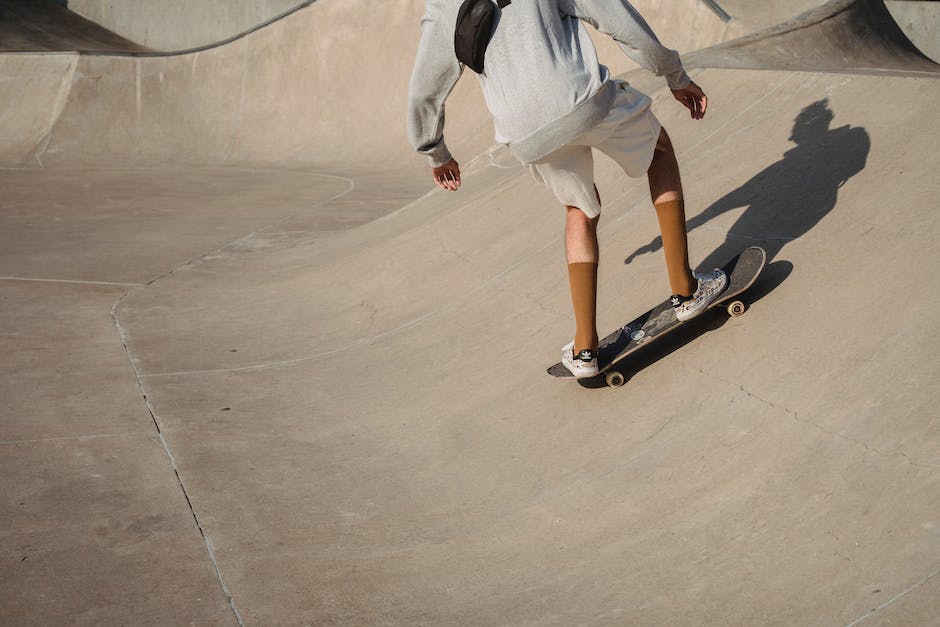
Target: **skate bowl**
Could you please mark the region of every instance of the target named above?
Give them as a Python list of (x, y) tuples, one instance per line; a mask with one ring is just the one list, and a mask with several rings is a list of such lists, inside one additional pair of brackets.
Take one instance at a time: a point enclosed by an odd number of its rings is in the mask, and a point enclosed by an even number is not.
[(122, 52), (147, 52), (148, 48), (117, 34), (95, 22), (70, 11), (54, 0), (34, 0), (30, 2), (4, 0), (0, 5), (0, 52), (52, 52), (75, 50), (92, 50), (109, 53)]
[(181, 0), (165, 0), (161, 2), (129, 0), (116, 3), (107, 3), (96, 0), (1, 0), (0, 5), (0, 52), (74, 51), (93, 54), (181, 54), (223, 45), (270, 25), (311, 4), (315, 0), (245, 0), (241, 1), (221, 0), (194, 3)]
[[(825, 4), (769, 29), (699, 51), (688, 56), (688, 65), (701, 67), (747, 69), (772, 69), (850, 73), (911, 75), (920, 73), (926, 75), (936, 74), (940, 67), (917, 47), (914, 41), (920, 38), (905, 33), (882, 0), (843, 0)], [(935, 21), (940, 22), (940, 8), (929, 15)]]
[[(634, 362), (621, 389), (559, 382), (544, 374), (572, 333), (560, 207), (500, 145), (469, 72), (447, 102), (447, 138), (464, 174), (459, 193), (438, 191), (404, 137), (406, 94), (423, 2), (317, 1), (291, 11), (279, 5), (200, 31), (195, 16), (185, 43), (166, 53), (120, 26), (129, 15), (155, 33), (175, 21), (131, 0), (78, 32), (89, 39), (106, 30), (148, 50), (95, 51), (72, 45), (0, 54), (0, 364), (3, 568), (0, 611), (10, 624), (772, 624), (932, 624), (940, 613), (940, 425), (937, 421), (940, 287), (933, 264), (939, 194), (936, 68), (873, 2), (719, 2), (727, 21), (706, 2), (635, 3), (666, 43), (680, 49), (711, 102), (706, 119), (693, 122), (663, 86), (599, 37), (601, 59), (646, 93), (679, 150), (694, 264), (708, 270), (752, 243), (765, 247), (771, 263), (745, 298), (750, 309), (739, 319), (712, 312)], [(602, 200), (599, 328), (603, 335), (665, 297), (666, 277), (645, 181), (628, 179), (600, 156), (595, 171)], [(33, 38), (36, 21), (10, 31)], [(929, 31), (920, 16), (907, 27)]]

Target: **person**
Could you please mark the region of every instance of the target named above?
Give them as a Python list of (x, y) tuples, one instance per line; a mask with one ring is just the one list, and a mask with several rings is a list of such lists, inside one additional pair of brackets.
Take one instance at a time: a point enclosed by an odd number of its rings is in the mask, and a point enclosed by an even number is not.
[[(503, 143), (566, 208), (565, 246), (575, 323), (575, 338), (562, 348), (562, 362), (578, 378), (597, 375), (596, 295), (599, 254), (596, 232), (602, 204), (593, 179), (593, 148), (613, 158), (631, 178), (647, 175), (651, 197), (658, 218), (675, 314), (684, 321), (703, 311), (725, 287), (728, 278), (719, 270), (697, 276), (690, 268), (680, 171), (670, 137), (650, 110), (651, 99), (625, 82), (611, 79), (608, 68), (600, 63), (584, 22), (612, 37), (630, 58), (666, 81), (676, 99), (689, 110), (692, 119), (701, 120), (707, 111), (707, 97), (685, 72), (677, 52), (663, 46), (641, 15), (625, 0), (516, 0), (502, 9), (484, 57), (484, 71), (478, 75), (487, 106), (493, 118), (497, 142)], [(408, 108), (408, 134), (410, 143), (429, 160), (434, 181), (441, 189), (455, 191), (461, 186), (460, 168), (444, 141), (445, 102), (464, 69), (454, 53), (454, 29), (461, 0), (426, 0), (417, 53), (409, 85)]]

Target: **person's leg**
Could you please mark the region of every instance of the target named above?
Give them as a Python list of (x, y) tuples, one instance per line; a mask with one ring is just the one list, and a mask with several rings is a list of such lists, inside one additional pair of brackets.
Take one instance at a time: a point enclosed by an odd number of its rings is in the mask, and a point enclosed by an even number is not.
[(599, 195), (593, 181), (593, 155), (588, 145), (572, 144), (556, 151), (544, 159), (530, 165), (530, 170), (536, 179), (545, 185), (566, 208), (565, 244), (571, 295), (575, 317), (575, 335), (572, 353), (568, 355), (569, 360), (585, 349), (597, 351), (596, 302), (598, 251), (596, 229), (601, 210)]
[(685, 297), (691, 296), (697, 285), (690, 268), (684, 202), (679, 168), (672, 144), (665, 129), (661, 129), (659, 137), (648, 172), (648, 176), (651, 198), (656, 210), (662, 237), (664, 254), (672, 293)]
[(574, 311), (576, 327), (573, 350), (574, 356), (584, 349), (597, 350), (598, 338), (596, 327), (596, 311), (597, 271), (599, 258), (596, 232), (599, 216), (590, 219), (578, 207), (566, 206), (567, 216), (566, 221), (565, 240), (570, 290)]
[(599, 126), (604, 132), (604, 138), (598, 143), (593, 145), (617, 161), (629, 177), (647, 176), (652, 200), (658, 216), (671, 291), (674, 295), (673, 304), (678, 319), (687, 320), (702, 312), (720, 293), (726, 285), (727, 277), (719, 270), (706, 275), (693, 275), (690, 268), (683, 194), (678, 164), (669, 136), (649, 109), (649, 98), (627, 85), (620, 85), (616, 111), (608, 117), (615, 128), (606, 128), (606, 123)]

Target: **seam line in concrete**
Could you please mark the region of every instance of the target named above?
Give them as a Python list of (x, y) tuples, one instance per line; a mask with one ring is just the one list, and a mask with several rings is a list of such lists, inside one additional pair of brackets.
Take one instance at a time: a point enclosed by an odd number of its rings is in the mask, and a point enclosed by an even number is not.
[[(227, 248), (249, 240), (261, 233), (267, 232), (298, 214), (295, 212), (277, 219), (271, 223), (234, 240), (225, 243), (217, 248), (190, 259), (151, 279), (139, 286), (142, 287), (151, 286), (185, 268), (194, 265), (208, 257), (219, 254)], [(319, 173), (312, 173), (312, 176), (337, 179), (344, 181), (350, 186), (346, 189), (323, 201), (314, 204), (311, 208), (324, 205), (352, 192), (356, 187), (355, 181), (343, 176)]]
[[(143, 383), (143, 379), (136, 362), (130, 350), (128, 334), (118, 318), (117, 311), (122, 301), (133, 292), (148, 287), (190, 265), (194, 264), (211, 255), (217, 254), (226, 248), (249, 239), (257, 234), (274, 228), (296, 214), (283, 217), (247, 235), (227, 243), (210, 252), (204, 253), (177, 266), (143, 284), (129, 284), (133, 289), (124, 292), (112, 305), (110, 313), (147, 410), (156, 430), (156, 435), (159, 439), (176, 478), (178, 485), (192, 516), (218, 580), (223, 595), (239, 626), (244, 627), (244, 623), (231, 592), (226, 584), (210, 540), (195, 510), (170, 447), (161, 428), (158, 417)], [(355, 181), (346, 177), (328, 174), (314, 173), (318, 176), (343, 180), (348, 184), (347, 188), (324, 201), (312, 205), (317, 206), (329, 203), (352, 192), (356, 187)]]
[(53, 442), (64, 441), (81, 441), (111, 438), (132, 438), (136, 437), (149, 438), (153, 438), (158, 437), (154, 434), (150, 433), (124, 433), (122, 434), (98, 434), (54, 437), (46, 438), (36, 438), (4, 441), (0, 441), (0, 445), (13, 445), (33, 443)]
[(867, 614), (846, 625), (846, 627), (853, 627), (873, 616), (882, 610), (920, 587), (925, 585), (931, 579), (940, 574), (940, 568), (937, 568), (923, 579), (904, 590), (872, 610)]
[(144, 284), (118, 282), (79, 280), (42, 278), (17, 277), (12, 276), (0, 276), (0, 280), (7, 281), (37, 282), (60, 283), (88, 285), (115, 286), (120, 287), (142, 287)]
[(195, 510), (178, 468), (177, 464), (163, 433), (156, 413), (145, 389), (140, 374), (129, 349), (127, 335), (116, 314), (116, 310), (121, 301), (132, 292), (128, 291), (118, 298), (111, 309), (111, 317), (118, 331), (122, 344), (138, 386), (143, 398), (145, 406), (151, 418), (164, 451), (170, 463), (178, 485), (205, 547), (207, 554), (216, 574), (223, 595), (239, 626), (244, 627), (244, 623), (236, 606), (232, 595), (226, 584), (212, 547), (211, 543)]
[(286, 360), (259, 363), (228, 368), (152, 373), (141, 373), (140, 378), (160, 378), (180, 376), (218, 374), (270, 369), (290, 366), (339, 353), (354, 347), (359, 346), (392, 336), (453, 309), (470, 299), (478, 293), (550, 247), (558, 244), (554, 239), (542, 247), (484, 281), (472, 290), (464, 293), (463, 297), (408, 321), (394, 328), (373, 335), (361, 337), (335, 348)]

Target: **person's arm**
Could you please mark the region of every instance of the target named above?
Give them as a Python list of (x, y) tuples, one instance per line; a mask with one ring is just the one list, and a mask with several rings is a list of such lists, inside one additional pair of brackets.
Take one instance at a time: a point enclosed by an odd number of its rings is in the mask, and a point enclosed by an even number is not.
[(415, 62), (409, 86), (408, 105), (408, 135), (410, 143), (421, 154), (426, 155), (432, 168), (439, 169), (453, 160), (444, 140), (445, 101), (462, 74), (463, 66), (457, 61), (453, 48), (453, 20), (447, 20), (451, 12), (447, 3), (436, 0), (429, 0), (426, 4), (426, 11), (421, 21), (421, 35)]
[(590, 24), (599, 31), (612, 37), (619, 45), (626, 55), (656, 75), (665, 77), (669, 88), (674, 91), (685, 89), (692, 82), (683, 67), (678, 53), (662, 45), (648, 24), (630, 3), (625, 0), (559, 0), (559, 7), (562, 13), (582, 20)]
[(643, 67), (657, 75), (664, 77), (675, 98), (689, 110), (692, 119), (703, 119), (707, 108), (707, 98), (701, 88), (693, 82), (685, 71), (678, 53), (662, 45), (646, 21), (627, 0), (559, 0), (559, 7), (562, 13), (583, 20), (614, 39), (625, 53)]

